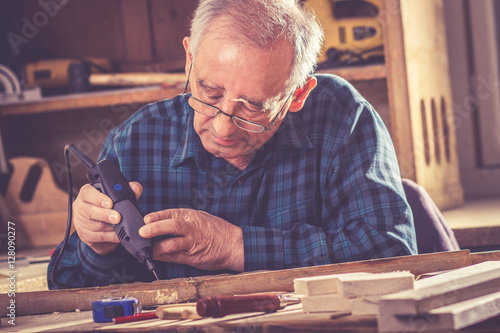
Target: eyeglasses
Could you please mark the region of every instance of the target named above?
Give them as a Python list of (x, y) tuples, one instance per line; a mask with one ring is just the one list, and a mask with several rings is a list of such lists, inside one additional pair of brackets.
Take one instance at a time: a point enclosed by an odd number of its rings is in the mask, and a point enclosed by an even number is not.
[(264, 126), (264, 125), (249, 121), (240, 117), (232, 115), (226, 113), (220, 109), (212, 105), (206, 103), (194, 97), (187, 94), (186, 93), (189, 82), (189, 79), (192, 67), (192, 63), (188, 75), (188, 79), (182, 96), (188, 100), (188, 104), (192, 107), (194, 111), (208, 117), (215, 117), (221, 114), (231, 118), (232, 122), (239, 128), (252, 133), (261, 133), (272, 128), (277, 118), (284, 108), (292, 94), (289, 95), (285, 102), (282, 106), (280, 110), (273, 119), (270, 123), (269, 127)]

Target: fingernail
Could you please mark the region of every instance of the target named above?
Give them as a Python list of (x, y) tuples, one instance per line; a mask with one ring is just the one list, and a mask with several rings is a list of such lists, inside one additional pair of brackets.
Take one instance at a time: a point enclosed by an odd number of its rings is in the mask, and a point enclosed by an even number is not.
[(140, 229), (140, 233), (144, 236), (148, 236), (151, 232), (151, 228), (149, 226), (145, 226)]
[(114, 223), (118, 223), (119, 221), (119, 216), (116, 214), (110, 214), (109, 217), (110, 222)]
[(102, 205), (103, 208), (110, 208), (112, 207), (111, 203), (107, 200), (103, 200), (101, 205)]

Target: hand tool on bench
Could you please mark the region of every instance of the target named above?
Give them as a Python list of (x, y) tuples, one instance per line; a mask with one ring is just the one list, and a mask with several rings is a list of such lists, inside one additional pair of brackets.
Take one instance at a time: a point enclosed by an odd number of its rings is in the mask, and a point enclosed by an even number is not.
[(288, 294), (276, 293), (268, 293), (264, 294), (238, 295), (235, 296), (219, 295), (207, 297), (198, 300), (196, 308), (199, 315), (203, 317), (222, 317), (230, 314), (254, 312), (273, 312), (284, 308), (288, 305), (300, 303), (301, 300), (300, 296)]

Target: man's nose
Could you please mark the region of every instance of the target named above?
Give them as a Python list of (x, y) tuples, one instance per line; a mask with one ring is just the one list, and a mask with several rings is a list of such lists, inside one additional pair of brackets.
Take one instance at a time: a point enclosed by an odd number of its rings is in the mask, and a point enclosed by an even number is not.
[(231, 103), (224, 103), (224, 105), (220, 105), (224, 108), (222, 110), (227, 114), (219, 113), (213, 120), (213, 126), (218, 136), (222, 138), (226, 138), (235, 132), (238, 128), (232, 121), (231, 112), (233, 111), (234, 105)]

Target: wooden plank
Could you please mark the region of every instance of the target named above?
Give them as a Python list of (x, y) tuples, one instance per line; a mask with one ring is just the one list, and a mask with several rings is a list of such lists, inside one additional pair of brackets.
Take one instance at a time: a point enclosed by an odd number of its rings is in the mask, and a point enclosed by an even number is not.
[[(470, 265), (470, 253), (467, 249), (463, 251), (447, 252), (361, 261), (274, 271), (266, 271), (245, 273), (234, 275), (227, 275), (156, 281), (151, 283), (140, 283), (116, 285), (103, 287), (20, 293), (16, 293), (16, 305), (17, 315), (48, 313), (59, 311), (87, 310), (91, 308), (91, 302), (100, 299), (103, 295), (110, 296), (122, 296), (126, 295), (139, 298), (143, 305), (166, 304), (194, 301), (200, 298), (220, 294), (230, 295), (274, 291), (293, 291), (293, 280), (300, 277), (324, 275), (338, 273), (349, 273), (363, 271), (375, 273), (407, 270), (416, 275), (432, 272), (454, 269)], [(0, 309), (5, 309), (10, 299), (6, 294), (0, 294)]]
[(382, 295), (388, 294), (410, 289), (413, 289), (414, 285), (414, 275), (408, 272), (389, 272), (384, 273), (365, 275), (340, 275), (336, 277), (338, 288), (338, 293), (349, 298), (369, 296)]
[(91, 74), (89, 80), (90, 84), (96, 86), (96, 85), (126, 86), (134, 86), (157, 85), (159, 84), (171, 86), (185, 85), (187, 78), (185, 73), (155, 73), (139, 72), (137, 73), (120, 73), (98, 74)]
[(495, 261), (491, 262), (485, 262), (475, 265), (455, 270), (415, 282), (415, 289), (401, 292), (385, 296), (380, 299), (380, 313), (385, 312), (393, 314), (409, 315), (424, 314), (431, 310), (455, 303), (489, 294), (497, 291), (500, 284), (500, 262)]
[(164, 89), (159, 86), (113, 90), (100, 92), (84, 93), (55, 97), (42, 98), (43, 100), (14, 104), (4, 106), (0, 106), (0, 116), (9, 116), (42, 113), (80, 109), (110, 106), (133, 103), (146, 103), (173, 97), (183, 92), (183, 88), (172, 88)]
[(351, 299), (351, 311), (352, 315), (378, 315), (379, 311), (379, 301), (381, 297), (380, 295), (371, 296), (361, 297)]
[[(19, 293), (15, 293), (16, 315), (40, 314), (46, 313), (76, 311), (77, 310), (91, 310), (91, 306), (92, 302), (103, 298), (128, 296), (137, 298), (143, 305), (162, 304), (169, 304), (190, 301), (194, 301), (198, 299), (196, 292), (196, 279), (175, 279), (167, 281), (162, 281), (159, 283), (139, 283), (116, 285), (101, 287), (74, 289)], [(10, 300), (7, 294), (0, 294), (0, 303), (5, 310)], [(5, 316), (6, 312), (1, 309), (0, 316)]]
[(489, 251), (485, 252), (481, 252), (471, 253), (471, 264), (476, 264), (487, 261), (500, 261), (500, 251)]
[(351, 312), (351, 302), (350, 298), (344, 296), (339, 294), (328, 294), (326, 295), (306, 296), (302, 298), (302, 304), (304, 312), (329, 312), (344, 311)]
[(406, 64), (403, 29), (400, 13), (400, 0), (383, 0), (381, 3), (381, 19), (385, 21), (383, 25), (384, 48), (386, 63), (388, 95), (391, 117), (391, 136), (393, 140), (397, 154), (402, 176), (416, 181), (415, 156), (412, 134), (411, 118), (409, 113), (401, 110), (409, 110), (409, 101), (408, 79), (406, 69)]
[(296, 295), (312, 296), (330, 294), (340, 294), (350, 298), (355, 297), (387, 294), (409, 289), (413, 289), (414, 275), (408, 272), (393, 272), (373, 274), (360, 272), (328, 275), (310, 277), (294, 279), (294, 291)]
[(430, 311), (426, 314), (410, 316), (395, 316), (385, 312), (381, 312), (378, 323), (379, 332), (419, 331), (444, 330), (459, 330), (493, 317), (500, 315), (500, 292), (496, 292), (491, 294), (438, 308)]
[[(328, 294), (332, 294), (339, 293), (339, 288), (336, 277), (343, 275), (341, 274), (334, 274), (332, 275), (326, 275), (309, 277), (294, 279), (294, 293), (297, 295), (310, 296), (314, 296)], [(345, 274), (354, 275), (360, 274), (363, 275), (368, 275), (369, 273), (358, 272), (360, 273), (347, 273)]]

